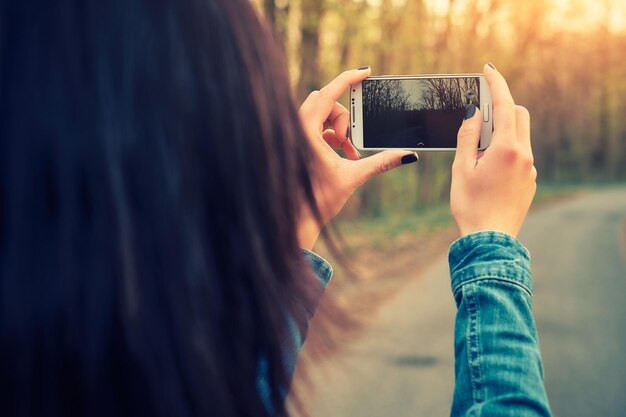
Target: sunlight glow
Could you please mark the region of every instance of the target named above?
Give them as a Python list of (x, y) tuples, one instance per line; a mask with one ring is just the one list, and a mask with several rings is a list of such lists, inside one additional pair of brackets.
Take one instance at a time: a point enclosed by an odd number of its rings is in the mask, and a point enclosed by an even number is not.
[(580, 26), (584, 30), (585, 27), (594, 26), (601, 24), (606, 24), (608, 29), (613, 32), (617, 32), (626, 30), (626, 1), (622, 0), (606, 0), (602, 1), (594, 0), (553, 0), (555, 4), (555, 13), (558, 14), (556, 21), (562, 25), (573, 26)]
[[(585, 32), (604, 23), (611, 32), (626, 31), (626, 0), (542, 0), (543, 4), (551, 4), (548, 22), (558, 27), (574, 31)], [(448, 14), (450, 7), (454, 9), (465, 9), (471, 1), (467, 0), (424, 0), (433, 13), (440, 15)], [(472, 3), (479, 7), (486, 7), (493, 0), (479, 0)], [(528, 5), (519, 2), (520, 8)]]

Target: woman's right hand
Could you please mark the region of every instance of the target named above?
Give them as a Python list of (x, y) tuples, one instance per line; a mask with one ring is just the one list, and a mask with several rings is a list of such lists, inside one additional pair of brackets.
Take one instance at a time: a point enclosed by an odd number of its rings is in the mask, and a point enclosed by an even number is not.
[[(500, 73), (489, 65), (484, 68), (485, 76), (490, 86), (493, 99), (494, 130), (490, 146), (483, 152), (477, 151), (482, 124), (482, 116), (477, 108), (468, 109), (469, 118), (464, 121), (459, 131), (457, 149), (452, 169), (451, 204), (451, 211), (462, 236), (485, 230), (494, 230), (517, 236), (521, 228), (535, 194), (537, 173), (534, 163), (530, 138), (530, 115), (524, 107), (516, 106), (505, 80)], [(471, 117), (472, 110), (476, 112)]]
[[(307, 203), (302, 205), (298, 229), (298, 239), (302, 248), (311, 249), (316, 241), (323, 225), (337, 215), (354, 191), (374, 176), (405, 164), (416, 162), (418, 158), (415, 152), (398, 149), (390, 149), (362, 159), (349, 139), (350, 112), (336, 101), (354, 85), (365, 79), (372, 72), (368, 66), (360, 69), (345, 71), (320, 90), (310, 94), (301, 107), (300, 112), (303, 127), (313, 151), (313, 168), (311, 173), (315, 200), (320, 212), (322, 224), (314, 217)], [(334, 149), (342, 149), (350, 159), (340, 157)]]

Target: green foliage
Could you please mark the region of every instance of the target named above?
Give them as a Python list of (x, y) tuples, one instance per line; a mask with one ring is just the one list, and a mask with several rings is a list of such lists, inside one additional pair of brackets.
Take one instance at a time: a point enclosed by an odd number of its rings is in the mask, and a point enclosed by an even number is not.
[[(434, 203), (428, 206), (409, 205), (400, 200), (395, 204), (384, 198), (385, 204), (379, 204), (377, 213), (367, 212), (357, 218), (342, 212), (335, 221), (349, 248), (355, 251), (365, 248), (386, 251), (391, 247), (401, 245), (404, 240), (415, 242), (414, 236), (428, 236), (441, 230), (454, 227), (454, 222), (447, 202)], [(540, 210), (544, 207), (567, 198), (573, 198), (592, 189), (611, 186), (612, 183), (604, 182), (568, 183), (539, 182), (531, 210)], [(405, 174), (404, 178), (388, 178), (397, 189), (387, 191), (391, 195), (402, 195), (414, 181), (409, 178), (416, 178)], [(388, 176), (397, 176), (401, 169)]]

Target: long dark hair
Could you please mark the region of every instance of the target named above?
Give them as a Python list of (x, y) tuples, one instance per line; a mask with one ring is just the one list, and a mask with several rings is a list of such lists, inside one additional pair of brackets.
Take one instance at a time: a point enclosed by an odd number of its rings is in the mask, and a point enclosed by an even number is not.
[[(281, 56), (247, 0), (61, 0), (40, 3), (25, 0), (0, 4), (0, 411), (1, 415), (94, 416), (154, 415), (171, 416), (257, 416), (286, 414), (282, 401), (290, 376), (283, 363), (289, 331), (288, 314), (304, 327), (304, 314), (299, 306), (315, 296), (295, 235), (299, 200), (313, 202), (308, 171), (310, 151), (300, 127)], [(265, 376), (270, 398), (259, 395), (259, 375)]]

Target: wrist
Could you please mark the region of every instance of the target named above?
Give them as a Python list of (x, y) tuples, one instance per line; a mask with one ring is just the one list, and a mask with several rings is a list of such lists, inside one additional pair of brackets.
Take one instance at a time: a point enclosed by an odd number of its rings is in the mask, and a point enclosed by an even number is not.
[(297, 236), (300, 247), (307, 250), (312, 250), (321, 232), (321, 229), (318, 223), (313, 217), (309, 216), (303, 216), (305, 217), (298, 222), (298, 227)]
[(460, 237), (464, 237), (470, 235), (483, 232), (496, 232), (508, 235), (514, 238), (516, 238), (519, 232), (512, 229), (503, 227), (477, 227), (475, 228), (469, 228), (463, 229), (459, 228), (460, 233)]
[(486, 224), (482, 224), (478, 222), (471, 224), (466, 223), (462, 224), (456, 223), (461, 237), (481, 232), (487, 232), (491, 231), (503, 233), (509, 235), (516, 238), (519, 233), (521, 226), (504, 221), (500, 222), (494, 221), (492, 220)]

